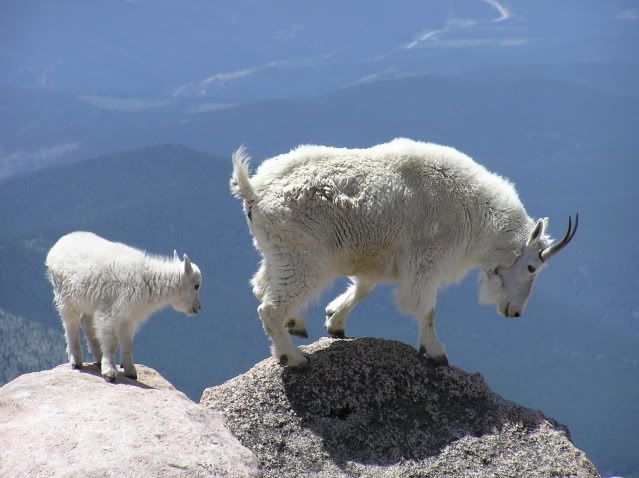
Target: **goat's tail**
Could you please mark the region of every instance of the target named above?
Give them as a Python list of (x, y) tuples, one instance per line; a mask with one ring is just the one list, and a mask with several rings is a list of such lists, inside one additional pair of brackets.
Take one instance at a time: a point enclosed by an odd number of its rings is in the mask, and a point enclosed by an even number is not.
[(239, 149), (232, 154), (233, 168), (233, 172), (230, 181), (230, 188), (232, 193), (238, 198), (240, 198), (250, 203), (254, 201), (256, 197), (253, 187), (250, 180), (249, 169), (249, 162), (250, 158), (246, 152), (246, 148), (242, 145)]

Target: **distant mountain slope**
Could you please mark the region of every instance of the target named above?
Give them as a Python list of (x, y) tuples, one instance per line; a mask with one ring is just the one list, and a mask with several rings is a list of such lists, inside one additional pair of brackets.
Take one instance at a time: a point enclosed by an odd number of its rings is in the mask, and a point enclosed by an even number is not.
[(526, 78), (504, 78), (497, 76), (435, 76), (431, 75), (373, 82), (343, 89), (309, 100), (263, 102), (192, 117), (182, 132), (199, 147), (208, 147), (196, 141), (207, 131), (215, 138), (218, 148), (232, 149), (238, 142), (246, 142), (259, 153), (273, 154), (301, 143), (312, 143), (351, 146), (364, 146), (403, 136), (455, 145), (495, 167), (506, 163), (536, 160), (562, 166), (558, 159), (577, 158), (599, 159), (603, 153), (629, 157), (636, 151), (639, 141), (633, 132), (639, 125), (639, 100), (550, 79)]
[[(98, 99), (40, 90), (0, 88), (0, 171), (0, 177), (66, 160), (79, 159), (124, 149), (145, 147), (161, 143), (178, 143), (204, 150), (228, 153), (244, 142), (257, 157), (275, 154), (301, 143), (318, 143), (349, 146), (365, 146), (401, 136), (405, 136), (456, 145), (496, 167), (505, 162), (540, 161), (563, 166), (563, 159), (598, 161), (632, 157), (639, 146), (636, 131), (639, 127), (639, 98), (625, 95), (628, 87), (624, 68), (612, 68), (616, 73), (608, 76), (606, 62), (589, 67), (575, 67), (576, 78), (571, 78), (569, 68), (505, 68), (485, 69), (453, 76), (425, 75), (366, 82), (303, 99), (286, 99), (252, 102), (245, 99), (173, 100), (146, 98)], [(638, 78), (639, 68), (628, 66)]]
[[(229, 193), (230, 158), (216, 157), (179, 146), (165, 145), (95, 158), (0, 181), (0, 307), (62, 333), (42, 264), (49, 248), (60, 235), (80, 228), (160, 254), (186, 253), (203, 269), (202, 314), (190, 319), (168, 309), (149, 320), (136, 337), (135, 360), (156, 368), (195, 400), (204, 388), (237, 375), (268, 355), (268, 343), (256, 313), (257, 303), (247, 283), (258, 263), (239, 203)], [(582, 166), (571, 179), (571, 163), (563, 165), (560, 176), (539, 174), (539, 163), (504, 162), (498, 171), (516, 177), (524, 201), (532, 211), (550, 212), (552, 233), (561, 235), (564, 215), (578, 207), (582, 224), (572, 244), (541, 276), (524, 318), (512, 322), (497, 317), (493, 308), (477, 306), (474, 276), (442, 292), (438, 305), (438, 329), (454, 364), (470, 371), (480, 370), (492, 388), (509, 398), (552, 415), (569, 426), (576, 444), (587, 452), (602, 471), (626, 475), (639, 468), (634, 451), (639, 447), (639, 435), (634, 418), (639, 412), (639, 348), (635, 329), (621, 327), (621, 311), (633, 309), (637, 258), (631, 246), (638, 218), (626, 215), (625, 201), (637, 193), (624, 188), (633, 178), (611, 172), (609, 162), (596, 167), (590, 162), (573, 162)], [(396, 313), (388, 287), (381, 287), (355, 310), (347, 328), (347, 335), (384, 337), (415, 344), (417, 330), (413, 321)], [(323, 305), (343, 286), (343, 282), (327, 292), (306, 314), (311, 340), (323, 335)], [(607, 185), (605, 196), (595, 188), (595, 170)], [(619, 317), (608, 318), (596, 311), (605, 308)]]
[[(184, 91), (194, 95), (229, 93), (242, 97), (263, 98), (276, 91), (309, 94), (322, 83), (335, 87), (341, 70), (350, 81), (389, 68), (412, 72), (448, 72), (474, 66), (507, 62), (511, 64), (578, 61), (606, 58), (622, 61), (636, 61), (636, 4), (631, 0), (547, 2), (505, 1), (424, 2), (408, 0), (396, 3), (328, 0), (311, 6), (290, 0), (269, 4), (245, 0), (222, 2), (120, 1), (108, 5), (90, 0), (62, 9), (56, 3), (4, 0), (0, 29), (0, 84), (38, 86), (97, 94), (128, 93), (154, 95)], [(181, 32), (177, 35), (166, 35), (167, 31)]]
[(51, 328), (12, 314), (0, 309), (0, 385), (8, 382), (22, 374), (46, 369), (66, 361), (64, 338), (61, 328)]

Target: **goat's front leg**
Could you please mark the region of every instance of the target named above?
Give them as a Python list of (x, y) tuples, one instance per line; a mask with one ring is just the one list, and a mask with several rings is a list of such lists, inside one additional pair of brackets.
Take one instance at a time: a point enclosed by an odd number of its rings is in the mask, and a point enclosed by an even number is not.
[[(414, 268), (400, 271), (400, 278), (396, 297), (400, 310), (413, 314), (419, 325), (419, 331), (418, 348), (420, 353), (428, 355), (429, 362), (435, 365), (447, 365), (448, 362), (443, 344), (439, 341), (435, 329), (435, 309), (437, 289), (430, 280), (429, 269), (428, 265), (415, 260), (410, 262)], [(415, 254), (416, 258), (420, 254)]]
[(428, 356), (428, 361), (436, 366), (443, 365), (448, 365), (448, 360), (446, 355), (444, 346), (437, 336), (435, 328), (435, 315), (434, 308), (424, 317), (419, 319), (419, 352)]

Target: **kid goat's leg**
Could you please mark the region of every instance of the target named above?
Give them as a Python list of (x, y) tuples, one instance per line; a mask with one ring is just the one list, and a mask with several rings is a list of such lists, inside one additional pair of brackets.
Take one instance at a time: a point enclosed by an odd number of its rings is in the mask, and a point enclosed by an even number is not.
[(73, 307), (70, 303), (62, 298), (54, 288), (53, 294), (55, 305), (58, 310), (64, 331), (64, 337), (67, 343), (67, 355), (72, 368), (82, 368), (82, 348), (80, 345), (80, 312)]
[(100, 344), (102, 353), (101, 366), (101, 373), (107, 380), (112, 381), (116, 378), (118, 372), (116, 365), (115, 358), (118, 342), (116, 332), (117, 319), (110, 314), (100, 311), (96, 311), (94, 315), (94, 320), (96, 336)]
[(86, 337), (89, 350), (97, 366), (101, 366), (102, 353), (101, 349), (100, 344), (96, 336), (95, 327), (92, 314), (82, 314), (80, 319), (81, 325)]
[(67, 347), (66, 349), (71, 367), (75, 369), (79, 369), (82, 367), (83, 363), (82, 351), (80, 341), (80, 312), (67, 304), (62, 303), (58, 303), (58, 308), (63, 324)]
[(120, 344), (122, 365), (126, 377), (137, 380), (137, 372), (134, 364), (132, 355), (133, 341), (135, 330), (135, 322), (131, 321), (122, 321), (119, 326), (118, 331), (118, 340)]

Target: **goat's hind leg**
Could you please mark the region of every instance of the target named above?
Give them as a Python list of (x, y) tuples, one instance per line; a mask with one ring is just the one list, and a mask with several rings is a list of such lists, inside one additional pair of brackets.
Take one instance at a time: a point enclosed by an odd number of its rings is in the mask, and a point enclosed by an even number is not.
[(78, 369), (82, 368), (83, 362), (82, 352), (80, 340), (80, 332), (81, 316), (80, 312), (64, 300), (59, 298), (56, 293), (55, 302), (62, 321), (65, 334), (66, 346), (66, 350), (71, 368)]
[[(266, 261), (263, 259), (260, 265), (260, 267), (251, 280), (252, 289), (255, 296), (258, 300), (262, 301), (268, 289), (268, 281)], [(289, 334), (301, 338), (308, 338), (308, 334), (305, 323), (302, 317), (298, 315), (294, 315), (285, 319), (285, 326)]]
[(271, 339), (272, 343), (272, 354), (282, 365), (286, 365), (292, 367), (305, 367), (309, 361), (293, 343), (290, 336), (285, 328), (282, 317), (287, 316), (288, 310), (288, 304), (284, 304), (277, 300), (272, 301), (267, 298), (258, 308), (258, 313), (263, 325), (265, 331)]
[(86, 338), (88, 347), (97, 367), (101, 367), (102, 353), (100, 344), (97, 338), (92, 314), (82, 313), (80, 320), (81, 326)]
[(94, 314), (94, 321), (96, 336), (100, 344), (102, 353), (101, 364), (101, 374), (107, 381), (114, 381), (118, 373), (115, 359), (118, 343), (118, 339), (116, 333), (117, 324), (119, 321), (109, 313), (97, 310)]
[(287, 320), (298, 315), (299, 311), (305, 307), (312, 296), (318, 292), (326, 279), (323, 274), (323, 268), (319, 260), (311, 261), (307, 253), (291, 253), (281, 250), (275, 253), (267, 268), (268, 285), (261, 304), (258, 308), (258, 312), (266, 332), (270, 337), (273, 343), (272, 353), (281, 363), (293, 367), (303, 367), (309, 363), (307, 359), (293, 343), (285, 328)]
[(326, 306), (325, 313), (326, 315), (325, 326), (329, 335), (333, 337), (344, 338), (344, 333), (346, 321), (349, 315), (357, 304), (367, 296), (372, 290), (376, 286), (376, 282), (362, 277), (352, 276), (350, 285), (345, 292), (334, 299)]
[(301, 316), (297, 315), (288, 319), (285, 324), (287, 330), (289, 334), (297, 337), (307, 339), (308, 335), (304, 319)]

